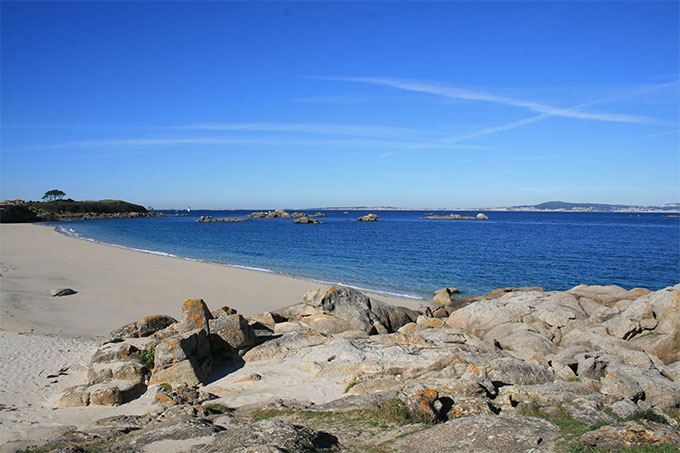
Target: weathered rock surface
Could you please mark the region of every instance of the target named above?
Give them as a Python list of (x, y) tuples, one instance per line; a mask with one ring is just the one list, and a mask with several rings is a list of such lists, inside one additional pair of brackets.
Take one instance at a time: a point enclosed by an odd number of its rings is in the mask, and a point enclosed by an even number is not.
[[(397, 307), (372, 299), (355, 289), (341, 286), (332, 286), (325, 288), (309, 291), (304, 297), (306, 313), (310, 315), (330, 315), (337, 319), (345, 326), (342, 330), (362, 330), (368, 333), (387, 333), (394, 332), (407, 323), (416, 321), (419, 313), (404, 307)], [(338, 326), (331, 326), (329, 333), (337, 333)], [(321, 323), (315, 324), (322, 328)]]
[[(434, 427), (412, 422), (352, 445), (358, 452), (379, 444), (401, 451), (554, 451), (562, 434), (551, 422), (525, 414), (568, 419), (573, 423), (607, 425), (582, 435), (574, 442), (605, 449), (619, 449), (644, 443), (678, 445), (676, 422), (666, 416), (669, 427), (645, 420), (625, 421), (642, 414), (660, 414), (680, 408), (680, 361), (674, 360), (680, 285), (653, 292), (581, 285), (567, 292), (546, 292), (539, 288), (503, 288), (482, 296), (441, 319), (382, 304), (353, 289), (338, 286), (309, 291), (302, 303), (246, 320), (227, 307), (211, 313), (201, 299), (186, 300), (181, 323), (164, 318), (129, 324), (100, 345), (88, 368), (88, 385), (69, 388), (59, 405), (122, 404), (145, 390), (144, 373), (151, 372), (151, 383), (170, 383), (172, 390), (149, 387), (164, 409), (153, 420), (125, 425), (135, 432), (126, 436), (130, 448), (179, 448), (175, 441), (192, 451), (217, 451), (240, 448), (244, 451), (313, 451), (344, 448), (346, 442), (359, 442), (347, 424), (341, 428), (330, 424), (330, 435), (278, 419), (255, 423), (224, 415), (218, 420), (209, 407), (238, 407), (238, 411), (273, 410), (289, 415), (297, 411), (317, 412), (320, 419), (333, 420), (336, 412), (373, 411), (390, 403), (410, 412), (418, 420), (440, 423)], [(202, 384), (216, 359), (229, 350), (231, 354), (208, 385), (192, 390), (190, 386)], [(177, 428), (178, 438), (155, 436), (171, 425)], [(145, 370), (147, 353), (155, 346), (154, 370)], [(252, 325), (260, 325), (263, 333), (255, 337)], [(307, 413), (297, 421), (315, 419)], [(655, 351), (665, 352), (663, 360)]]
[(135, 322), (127, 324), (111, 332), (102, 342), (102, 344), (124, 341), (125, 339), (145, 337), (155, 334), (155, 333), (168, 327), (177, 322), (174, 318), (164, 315), (154, 315), (150, 316), (146, 316)]
[(242, 316), (238, 314), (229, 314), (223, 313), (220, 317), (208, 320), (211, 341), (213, 350), (224, 349), (229, 350), (240, 349), (255, 344), (255, 336), (254, 329), (249, 325), (247, 320)]
[(624, 423), (619, 423), (602, 427), (594, 431), (586, 433), (579, 437), (578, 441), (586, 446), (598, 448), (609, 451), (618, 451), (627, 449), (634, 446), (653, 445), (670, 445), (680, 449), (680, 432), (667, 425), (642, 420), (638, 422), (631, 421)]
[(201, 299), (188, 299), (184, 301), (182, 308), (182, 316), (180, 328), (180, 332), (186, 332), (198, 329), (202, 329), (209, 333), (209, 320), (213, 318), (213, 317), (205, 302)]
[(182, 384), (197, 385), (204, 381), (211, 370), (213, 361), (209, 335), (207, 329), (197, 328), (179, 334), (161, 342), (156, 346), (153, 372), (150, 383), (155, 384), (168, 383), (172, 385)]
[(529, 417), (499, 415), (476, 415), (452, 420), (423, 431), (410, 435), (398, 440), (394, 445), (400, 451), (474, 452), (513, 452), (522, 453), (528, 451), (543, 452), (550, 452), (555, 450), (555, 442), (558, 437), (559, 429), (551, 423), (541, 419)]
[(446, 305), (450, 303), (452, 294), (456, 294), (460, 292), (457, 288), (453, 287), (446, 287), (441, 289), (434, 292), (433, 302), (438, 305)]

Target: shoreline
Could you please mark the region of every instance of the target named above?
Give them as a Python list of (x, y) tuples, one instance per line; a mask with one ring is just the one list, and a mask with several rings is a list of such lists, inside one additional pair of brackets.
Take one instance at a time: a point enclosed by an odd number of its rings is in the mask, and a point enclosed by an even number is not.
[(340, 285), (350, 287), (371, 295), (376, 296), (408, 301), (418, 301), (422, 303), (426, 303), (430, 300), (414, 295), (393, 292), (372, 288), (357, 286), (341, 282), (335, 282), (317, 279), (303, 275), (301, 276), (271, 269), (249, 266), (190, 257), (160, 251), (134, 248), (122, 245), (104, 242), (91, 238), (82, 236), (75, 231), (73, 235), (65, 231), (60, 231), (61, 226), (54, 227), (53, 225), (37, 225), (53, 228), (57, 233), (70, 238), (81, 240), (101, 245), (147, 254), (172, 258), (194, 262), (205, 263), (225, 267), (232, 268), (281, 276), (282, 277), (305, 281), (327, 286)]
[[(0, 256), (2, 260), (0, 295), (2, 300), (0, 330), (23, 333), (49, 334), (94, 338), (105, 335), (119, 326), (153, 313), (178, 317), (181, 301), (188, 298), (202, 298), (213, 309), (227, 304), (246, 316), (299, 303), (306, 291), (327, 285), (322, 282), (301, 279), (272, 272), (265, 272), (208, 262), (136, 251), (125, 247), (107, 245), (90, 240), (83, 240), (58, 233), (53, 226), (33, 224), (2, 224), (0, 228)], [(393, 304), (418, 309), (426, 300), (404, 299), (371, 293), (372, 297)], [(58, 288), (73, 288), (77, 294), (52, 298), (47, 292)]]

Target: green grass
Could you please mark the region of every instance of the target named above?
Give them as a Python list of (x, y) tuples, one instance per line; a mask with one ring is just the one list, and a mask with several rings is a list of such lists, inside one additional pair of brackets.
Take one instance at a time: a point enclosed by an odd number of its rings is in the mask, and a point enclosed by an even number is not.
[(566, 379), (567, 382), (580, 382), (583, 380), (580, 377), (576, 376), (571, 376)]
[[(575, 420), (564, 407), (560, 406), (549, 412), (544, 410), (538, 401), (533, 401), (518, 408), (518, 413), (522, 415), (540, 418), (544, 419), (558, 426), (562, 433), (561, 439), (557, 442), (560, 450), (569, 453), (604, 453), (608, 451), (573, 442), (577, 438), (587, 432), (598, 429), (609, 424), (604, 422), (592, 425)], [(622, 451), (633, 453), (679, 453), (680, 449), (667, 444), (661, 445), (644, 445), (631, 447)], [(625, 420), (630, 421), (646, 420), (658, 423), (668, 424), (667, 420), (652, 410), (636, 412)], [(676, 413), (680, 415), (680, 408)]]
[(234, 409), (222, 404), (216, 403), (207, 403), (209, 404), (204, 404), (203, 407), (214, 413), (221, 414), (230, 413), (234, 412)]
[(645, 411), (640, 411), (635, 413), (626, 419), (628, 421), (633, 421), (646, 420), (658, 423), (664, 424), (668, 424), (668, 421), (661, 415), (657, 413), (650, 409)]
[(148, 349), (141, 351), (139, 355), (142, 360), (146, 365), (149, 371), (150, 371), (154, 368), (155, 354), (155, 350), (156, 346), (154, 345)]
[(671, 408), (666, 411), (666, 415), (680, 424), (680, 408)]
[(562, 450), (570, 451), (573, 446), (568, 444), (586, 432), (603, 427), (607, 423), (599, 423), (593, 425), (581, 422), (573, 418), (563, 406), (557, 406), (554, 411), (545, 411), (538, 401), (533, 401), (518, 408), (518, 413), (522, 415), (544, 419), (556, 425), (560, 430), (562, 434), (561, 438), (558, 444)]

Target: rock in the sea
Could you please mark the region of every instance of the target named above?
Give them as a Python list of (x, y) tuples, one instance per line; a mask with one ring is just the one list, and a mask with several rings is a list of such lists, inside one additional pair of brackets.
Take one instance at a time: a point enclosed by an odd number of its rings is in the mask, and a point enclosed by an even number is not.
[(294, 217), (287, 212), (280, 209), (272, 211), (257, 211), (247, 215), (252, 218), (269, 219), (277, 218), (284, 219), (290, 219)]
[(462, 216), (458, 214), (452, 214), (454, 213), (447, 215), (431, 215), (423, 217), (422, 219), (430, 219), (451, 220), (470, 220), (477, 219), (477, 217), (469, 216)]
[(348, 330), (362, 330), (370, 334), (382, 331), (385, 333), (394, 332), (407, 323), (416, 321), (419, 313), (408, 308), (394, 306), (372, 299), (355, 289), (342, 286), (333, 286), (308, 291), (303, 298), (308, 313), (315, 314), (331, 315), (345, 322)]
[(357, 221), (368, 222), (374, 222), (378, 220), (378, 216), (374, 214), (370, 213), (370, 214), (365, 215), (358, 218)]
[(74, 290), (70, 288), (60, 288), (58, 289), (53, 289), (49, 291), (51, 297), (59, 297), (77, 294), (77, 291)]
[(488, 216), (482, 213), (478, 213), (476, 216), (476, 219), (481, 220), (488, 220)]
[(301, 216), (295, 219), (293, 223), (302, 224), (319, 224), (324, 223), (317, 220), (316, 219), (305, 215), (306, 216)]
[(222, 218), (216, 219), (211, 216), (201, 216), (195, 221), (198, 222), (228, 222), (232, 223), (245, 222), (251, 220), (246, 218), (232, 217)]

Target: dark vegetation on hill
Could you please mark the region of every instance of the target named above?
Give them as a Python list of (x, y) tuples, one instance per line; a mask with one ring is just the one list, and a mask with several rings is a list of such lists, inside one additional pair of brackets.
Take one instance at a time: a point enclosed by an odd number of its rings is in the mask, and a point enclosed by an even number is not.
[(70, 199), (64, 199), (45, 202), (38, 202), (30, 201), (21, 205), (3, 206), (0, 211), (0, 223), (16, 223), (90, 219), (97, 218), (144, 217), (152, 215), (145, 207), (121, 200), (77, 201)]

